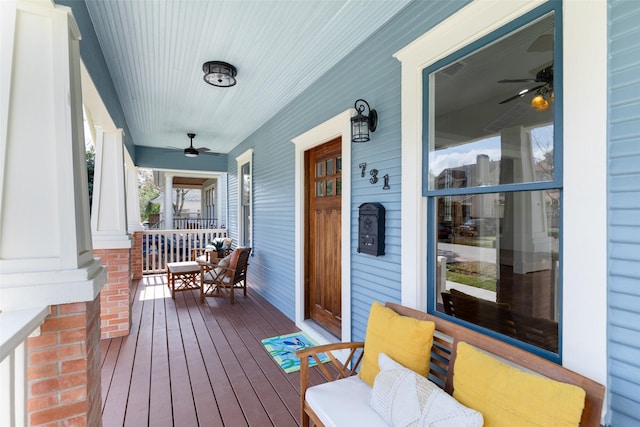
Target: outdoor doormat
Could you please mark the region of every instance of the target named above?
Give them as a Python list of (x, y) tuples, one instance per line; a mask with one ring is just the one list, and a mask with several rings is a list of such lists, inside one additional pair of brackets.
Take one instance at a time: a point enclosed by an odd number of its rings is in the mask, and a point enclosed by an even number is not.
[[(318, 344), (303, 332), (297, 332), (289, 334), (263, 339), (262, 343), (268, 352), (285, 372), (288, 373), (299, 371), (300, 367), (300, 359), (295, 356), (295, 351), (306, 348), (315, 346)], [(324, 363), (330, 360), (326, 354), (323, 353), (318, 355), (321, 362)], [(309, 366), (313, 366), (317, 365), (316, 360), (309, 356)]]

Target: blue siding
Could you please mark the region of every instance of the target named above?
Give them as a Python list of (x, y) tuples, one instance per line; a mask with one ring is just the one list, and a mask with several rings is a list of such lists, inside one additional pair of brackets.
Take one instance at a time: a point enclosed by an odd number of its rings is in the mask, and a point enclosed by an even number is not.
[[(264, 125), (229, 154), (229, 198), (230, 230), (234, 229), (237, 222), (237, 182), (235, 158), (250, 148), (254, 149), (253, 167), (254, 205), (254, 255), (249, 270), (251, 287), (288, 316), (294, 317), (294, 224), (294, 160), (295, 148), (290, 140), (351, 107), (356, 99), (364, 97), (379, 113), (379, 125), (370, 143), (352, 145), (352, 198), (350, 207), (344, 207), (342, 214), (350, 217), (352, 226), (351, 247), (352, 264), (344, 267), (351, 271), (352, 297), (352, 337), (358, 340), (363, 340), (371, 301), (400, 301), (400, 257), (401, 153), (400, 110), (401, 66), (393, 54), (467, 3), (467, 1), (435, 2), (418, 1), (410, 4), (392, 20)], [(377, 257), (357, 253), (356, 249), (358, 205), (365, 202), (381, 202), (386, 210), (385, 256)], [(380, 181), (373, 186), (369, 181), (371, 168), (378, 168)], [(390, 177), (390, 190), (382, 190), (382, 178), (387, 173)], [(358, 165), (362, 162), (367, 162), (367, 176), (361, 179)]]
[(608, 153), (609, 160), (608, 181), (609, 192), (608, 207), (608, 293), (608, 367), (609, 419), (612, 426), (636, 426), (640, 424), (640, 25), (640, 3), (621, 0), (610, 0), (609, 5), (609, 130)]

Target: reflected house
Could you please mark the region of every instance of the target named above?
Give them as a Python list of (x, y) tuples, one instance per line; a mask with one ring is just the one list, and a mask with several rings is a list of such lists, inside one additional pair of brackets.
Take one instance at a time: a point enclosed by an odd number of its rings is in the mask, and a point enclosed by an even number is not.
[[(501, 207), (503, 203), (499, 197), (499, 193), (480, 197), (474, 195), (452, 196), (447, 196), (439, 199), (440, 206), (438, 210), (440, 214), (439, 221), (456, 229), (467, 220), (478, 218), (497, 221), (502, 215)], [(436, 179), (436, 189), (467, 188), (499, 183), (500, 161), (491, 160), (487, 154), (479, 154), (475, 164), (469, 164), (454, 168), (448, 168), (443, 170)], [(498, 230), (498, 226), (493, 226), (489, 229)]]

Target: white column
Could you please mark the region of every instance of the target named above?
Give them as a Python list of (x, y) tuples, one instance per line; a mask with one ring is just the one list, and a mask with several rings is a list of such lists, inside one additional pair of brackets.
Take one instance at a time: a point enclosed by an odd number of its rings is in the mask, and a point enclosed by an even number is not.
[[(542, 191), (506, 193), (503, 229), (499, 244), (502, 250), (511, 250), (513, 255), (513, 267), (514, 273), (525, 274), (536, 271), (547, 270), (551, 268), (551, 261), (550, 257), (552, 241), (548, 234), (548, 227), (545, 209), (545, 202)], [(529, 132), (520, 127), (504, 129), (501, 133), (501, 184), (506, 184), (535, 181), (535, 177), (533, 152)]]
[(128, 223), (127, 228), (129, 234), (132, 234), (136, 231), (141, 231), (143, 228), (140, 219), (141, 219), (138, 186), (138, 172), (131, 158), (125, 149), (125, 173), (126, 199), (127, 219)]
[(97, 128), (95, 145), (96, 149), (93, 196), (91, 218), (91, 224), (93, 244), (94, 249), (106, 249), (131, 248), (131, 240), (128, 234), (127, 209), (126, 204), (123, 135), (122, 129), (107, 131)]
[(0, 2), (0, 221), (0, 310), (10, 310), (47, 305), (94, 300), (106, 279), (106, 271), (93, 256), (89, 218), (88, 190), (83, 127), (79, 45), (80, 34), (69, 8), (44, 1), (28, 1)]
[(173, 229), (173, 175), (165, 173), (165, 182), (164, 205), (164, 229)]

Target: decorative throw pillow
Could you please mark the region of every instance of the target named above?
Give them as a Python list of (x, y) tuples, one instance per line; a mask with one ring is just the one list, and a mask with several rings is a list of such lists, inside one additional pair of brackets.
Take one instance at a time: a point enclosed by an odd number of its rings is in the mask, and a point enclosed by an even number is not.
[(229, 254), (220, 260), (214, 270), (214, 274), (213, 275), (210, 271), (204, 274), (206, 279), (212, 281), (216, 279), (221, 279), (218, 277), (223, 270), (225, 268), (229, 266), (232, 254)]
[(366, 333), (363, 358), (359, 376), (364, 381), (372, 387), (374, 380), (379, 371), (378, 362), (378, 355), (382, 352), (408, 368), (424, 376), (428, 374), (430, 363), (430, 359), (435, 323), (400, 315), (391, 309), (384, 306), (378, 302), (374, 302), (371, 307)]
[(380, 373), (376, 376), (369, 403), (372, 409), (380, 415), (386, 423), (394, 427), (416, 426), (433, 427), (483, 427), (483, 414), (464, 406), (426, 378), (406, 368), (392, 360), (382, 352), (379, 356)]
[(465, 342), (458, 342), (454, 370), (453, 384), (454, 390), (453, 396), (463, 404), (483, 413), (486, 427), (539, 426), (578, 426), (580, 421), (586, 394), (580, 387), (556, 381), (520, 370), (476, 349)]

